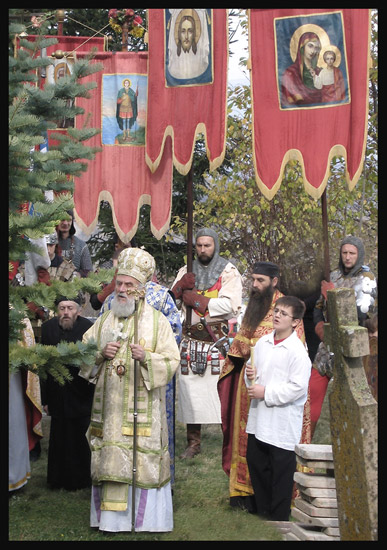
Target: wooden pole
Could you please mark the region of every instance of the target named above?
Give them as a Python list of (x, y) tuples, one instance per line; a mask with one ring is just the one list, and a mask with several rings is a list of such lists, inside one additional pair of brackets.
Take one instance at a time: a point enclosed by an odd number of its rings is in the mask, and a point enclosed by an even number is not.
[[(192, 272), (193, 254), (193, 162), (188, 173), (187, 180), (187, 272)], [(190, 335), (190, 330), (192, 318), (192, 308), (187, 305), (186, 312), (186, 326), (187, 334)]]
[(122, 26), (122, 45), (121, 51), (128, 51), (128, 23), (125, 21)]
[(56, 12), (56, 16), (58, 23), (58, 28), (57, 32), (58, 36), (63, 35), (63, 24), (65, 13), (66, 12), (62, 9), (57, 9)]
[(322, 201), (322, 215), (323, 237), (324, 259), (324, 277), (327, 282), (331, 281), (330, 280), (330, 269), (329, 250), (328, 227), (327, 201), (326, 189), (325, 189), (321, 197)]

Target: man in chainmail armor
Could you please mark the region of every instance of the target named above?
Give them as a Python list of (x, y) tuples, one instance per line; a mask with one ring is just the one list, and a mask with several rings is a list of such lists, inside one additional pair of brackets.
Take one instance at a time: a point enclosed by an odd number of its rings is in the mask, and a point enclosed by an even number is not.
[[(172, 286), (172, 291), (184, 315), (183, 334), (181, 345), (181, 358), (178, 387), (177, 421), (187, 424), (187, 448), (179, 458), (192, 458), (201, 451), (201, 424), (221, 424), (220, 404), (217, 388), (217, 383), (224, 359), (226, 349), (213, 345), (222, 338), (227, 344), (228, 320), (237, 317), (241, 309), (242, 301), (242, 278), (236, 267), (230, 262), (219, 255), (219, 243), (217, 234), (212, 229), (204, 228), (197, 232), (195, 242), (196, 258), (193, 262), (192, 272), (187, 272), (187, 266), (181, 267)], [(187, 323), (187, 307), (192, 308), (191, 322)]]

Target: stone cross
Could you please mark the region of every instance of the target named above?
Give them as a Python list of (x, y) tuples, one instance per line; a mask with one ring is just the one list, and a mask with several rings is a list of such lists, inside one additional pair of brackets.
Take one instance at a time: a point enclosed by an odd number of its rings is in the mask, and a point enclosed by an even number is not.
[(329, 324), (325, 325), (324, 340), (334, 355), (333, 385), (329, 398), (331, 439), (335, 471), (339, 523), (341, 540), (377, 540), (378, 532), (378, 481), (378, 432), (377, 403), (370, 392), (361, 357), (369, 354), (368, 330), (359, 326), (354, 291), (348, 288), (338, 288), (328, 292), (328, 314)]

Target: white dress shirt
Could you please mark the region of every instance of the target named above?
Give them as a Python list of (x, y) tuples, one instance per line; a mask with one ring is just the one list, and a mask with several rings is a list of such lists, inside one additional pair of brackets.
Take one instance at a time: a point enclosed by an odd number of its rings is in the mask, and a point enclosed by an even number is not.
[(245, 373), (245, 385), (260, 384), (265, 386), (264, 399), (251, 399), (246, 432), (253, 434), (260, 441), (288, 450), (294, 450), (296, 444), (300, 442), (302, 427), (304, 405), (306, 401), (309, 380), (311, 372), (311, 363), (306, 349), (294, 330), (290, 336), (274, 346), (275, 331), (260, 338), (254, 347), (253, 358), (256, 374), (255, 382), (248, 380)]

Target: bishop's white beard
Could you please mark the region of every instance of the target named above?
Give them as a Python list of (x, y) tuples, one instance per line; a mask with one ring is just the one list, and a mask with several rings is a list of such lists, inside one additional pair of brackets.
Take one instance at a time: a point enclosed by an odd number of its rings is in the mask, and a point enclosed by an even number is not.
[[(115, 316), (120, 317), (128, 317), (134, 313), (135, 307), (135, 301), (134, 297), (123, 294), (118, 294), (113, 298), (111, 305), (111, 310)], [(127, 301), (125, 303), (118, 300), (118, 296), (125, 296)]]

